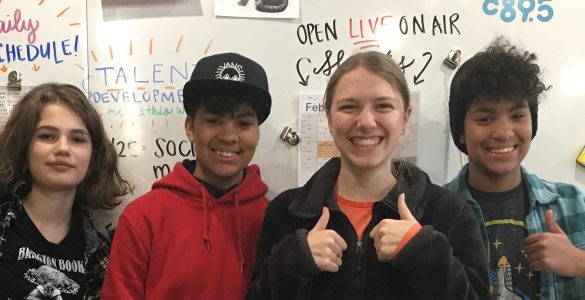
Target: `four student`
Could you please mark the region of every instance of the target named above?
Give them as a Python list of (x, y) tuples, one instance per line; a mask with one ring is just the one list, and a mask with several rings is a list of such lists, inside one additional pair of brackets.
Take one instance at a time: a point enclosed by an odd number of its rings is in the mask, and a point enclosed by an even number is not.
[(43, 84), (30, 91), (14, 108), (0, 138), (0, 299), (96, 299), (120, 299), (332, 299), (478, 299), (577, 299), (585, 296), (585, 195), (574, 185), (546, 182), (520, 166), (537, 131), (539, 95), (546, 90), (534, 54), (518, 49), (501, 37), (462, 65), (452, 80), (449, 105), (451, 133), (456, 145), (470, 160), (446, 187), (455, 194), (432, 183), (424, 170), (391, 156), (406, 128), (411, 112), (409, 90), (402, 71), (389, 56), (376, 52), (359, 52), (346, 59), (332, 74), (325, 92), (325, 106), (330, 132), (341, 156), (324, 164), (303, 187), (285, 191), (269, 203), (258, 166), (250, 164), (259, 140), (259, 127), (270, 114), (271, 100), (265, 70), (257, 63), (237, 53), (224, 53), (201, 58), (184, 88), (185, 134), (195, 147), (196, 159), (177, 163), (171, 173), (154, 183), (151, 191), (131, 202), (121, 215), (111, 251), (109, 240), (94, 228), (89, 208), (113, 209), (132, 188), (117, 169), (117, 155), (105, 132), (98, 113), (79, 89), (68, 84)]

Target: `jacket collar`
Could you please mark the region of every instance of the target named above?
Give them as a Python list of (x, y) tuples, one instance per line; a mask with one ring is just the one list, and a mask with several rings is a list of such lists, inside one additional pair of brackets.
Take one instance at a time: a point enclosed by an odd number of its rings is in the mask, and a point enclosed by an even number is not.
[[(20, 217), (23, 209), (22, 203), (22, 199), (30, 189), (30, 186), (24, 181), (17, 181), (10, 187), (8, 195), (3, 196), (0, 206), (0, 217), (3, 221), (0, 225), (0, 229), (6, 230), (11, 224), (12, 220)], [(84, 254), (86, 258), (90, 256), (95, 252), (100, 250), (109, 248), (109, 242), (95, 227), (91, 215), (90, 209), (84, 206), (80, 205), (75, 201), (73, 209), (78, 209), (81, 213), (85, 239)]]
[(536, 201), (540, 204), (546, 204), (550, 203), (559, 199), (560, 197), (558, 193), (554, 193), (547, 187), (543, 181), (535, 175), (529, 172), (525, 168), (521, 166), (521, 171), (523, 180), (528, 188), (529, 194), (529, 198), (532, 206)]
[[(337, 157), (331, 159), (313, 175), (305, 185), (299, 189), (299, 191), (291, 203), (288, 210), (295, 217), (307, 219), (319, 217), (322, 213), (323, 205), (331, 209), (338, 210), (338, 206), (331, 195), (341, 167), (341, 159)], [(404, 193), (406, 198), (406, 202), (408, 207), (417, 219), (421, 219), (426, 203), (424, 196), (430, 183), (428, 175), (415, 166), (404, 161), (394, 161), (393, 164), (399, 175), (398, 182), (384, 198), (379, 201), (382, 205), (388, 206), (392, 212), (398, 213), (397, 205), (396, 201), (399, 194)]]
[[(530, 205), (532, 205), (536, 202), (543, 204), (551, 203), (559, 198), (559, 195), (550, 191), (540, 179), (535, 175), (531, 173), (521, 165), (521, 174), (522, 180), (529, 193), (529, 197)], [(461, 169), (455, 179), (446, 185), (448, 189), (456, 191), (471, 203), (477, 205), (477, 202), (473, 198), (469, 190), (468, 182), (469, 164), (465, 164)]]
[(332, 158), (312, 176), (300, 190), (289, 206), (289, 212), (293, 215), (300, 218), (314, 218), (320, 216), (322, 213), (322, 208), (325, 206), (332, 208), (337, 208), (335, 201), (331, 196), (336, 181), (339, 174), (341, 164), (339, 158)]

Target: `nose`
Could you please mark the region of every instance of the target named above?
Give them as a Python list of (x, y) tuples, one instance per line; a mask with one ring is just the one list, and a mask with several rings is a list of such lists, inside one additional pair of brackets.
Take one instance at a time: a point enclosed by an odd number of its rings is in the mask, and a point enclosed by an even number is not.
[(358, 129), (371, 129), (376, 127), (376, 119), (374, 113), (374, 112), (367, 108), (363, 108), (359, 113), (357, 117), (357, 124), (356, 124)]
[(56, 154), (65, 155), (69, 155), (70, 151), (70, 143), (67, 137), (60, 137), (58, 141), (55, 144), (55, 150)]
[(232, 121), (224, 123), (218, 136), (218, 138), (221, 142), (226, 143), (233, 143), (237, 142), (239, 138), (238, 135), (238, 127), (235, 121)]
[(506, 119), (498, 119), (494, 124), (494, 128), (492, 133), (492, 137), (497, 140), (505, 140), (509, 138), (514, 135), (513, 131), (513, 127), (511, 121)]

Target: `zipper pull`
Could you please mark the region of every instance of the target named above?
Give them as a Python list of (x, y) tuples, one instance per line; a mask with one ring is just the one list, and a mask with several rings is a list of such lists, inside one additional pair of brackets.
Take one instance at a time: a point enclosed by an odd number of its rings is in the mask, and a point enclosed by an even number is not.
[(363, 254), (363, 242), (360, 240), (357, 241), (356, 254)]

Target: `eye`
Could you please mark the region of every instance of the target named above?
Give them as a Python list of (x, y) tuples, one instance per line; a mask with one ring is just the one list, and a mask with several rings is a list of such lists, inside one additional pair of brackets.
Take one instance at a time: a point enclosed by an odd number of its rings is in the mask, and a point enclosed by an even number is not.
[(524, 113), (516, 113), (512, 115), (512, 119), (515, 120), (522, 120), (528, 116)]
[(45, 132), (41, 132), (37, 134), (37, 137), (39, 140), (51, 142), (55, 140), (55, 135), (51, 133)]
[(238, 126), (242, 128), (248, 128), (257, 125), (257, 119), (254, 117), (246, 117), (237, 120)]
[(391, 110), (395, 109), (395, 107), (394, 103), (390, 102), (380, 102), (375, 105), (375, 107), (376, 109), (381, 110), (388, 111), (386, 110)]
[(71, 142), (75, 144), (84, 144), (88, 142), (88, 138), (84, 136), (75, 136), (71, 137)]
[(243, 120), (241, 121), (239, 121), (238, 124), (240, 127), (245, 128), (250, 127), (252, 125), (251, 122)]
[(219, 125), (220, 123), (221, 122), (217, 119), (213, 118), (207, 118), (209, 119), (205, 119), (205, 122), (211, 125)]
[(357, 109), (357, 105), (356, 105), (352, 103), (343, 103), (345, 104), (340, 104), (338, 107), (338, 111), (348, 112), (355, 111)]
[(476, 118), (476, 122), (480, 123), (481, 124), (486, 124), (490, 123), (492, 119), (490, 118), (492, 117), (486, 116), (479, 116)]

